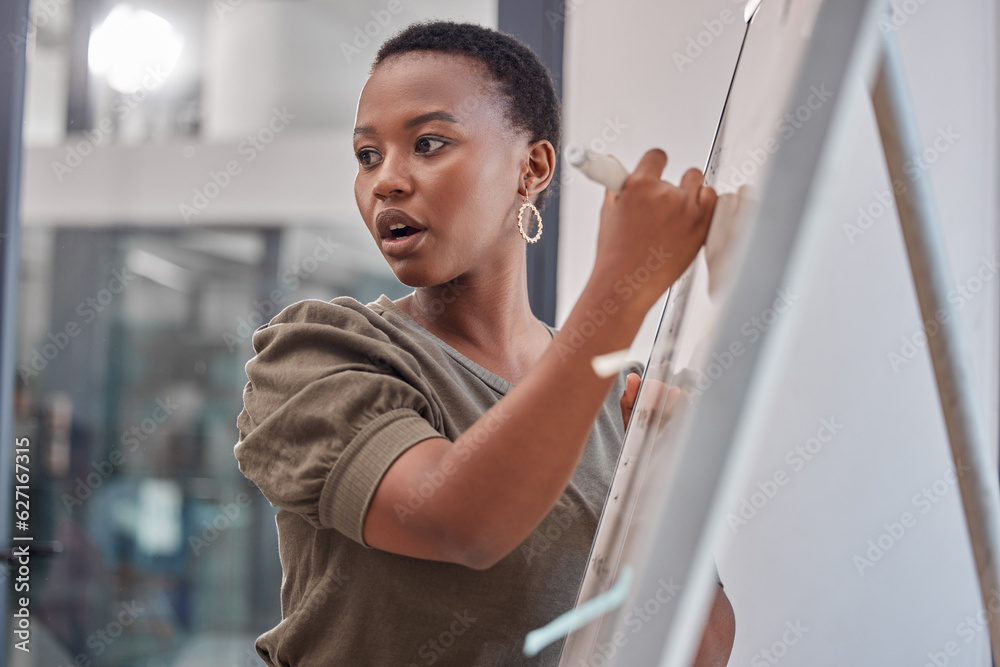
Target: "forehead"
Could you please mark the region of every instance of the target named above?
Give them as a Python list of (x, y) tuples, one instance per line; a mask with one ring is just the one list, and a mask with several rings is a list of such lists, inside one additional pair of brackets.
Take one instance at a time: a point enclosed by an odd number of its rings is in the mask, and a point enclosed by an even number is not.
[(468, 56), (430, 52), (410, 52), (389, 57), (379, 65), (364, 84), (358, 104), (357, 125), (378, 127), (384, 124), (393, 125), (430, 111), (445, 111), (456, 117), (464, 125), (507, 125), (505, 113), (505, 99), (487, 67), (482, 63)]

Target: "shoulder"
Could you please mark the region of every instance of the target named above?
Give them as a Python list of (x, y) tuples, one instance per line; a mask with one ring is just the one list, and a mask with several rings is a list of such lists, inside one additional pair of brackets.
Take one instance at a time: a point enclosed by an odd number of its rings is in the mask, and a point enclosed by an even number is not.
[(421, 371), (414, 346), (409, 343), (406, 332), (399, 329), (374, 310), (351, 297), (344, 296), (328, 301), (309, 299), (290, 304), (267, 323), (256, 330), (252, 337), (254, 354), (246, 364), (245, 369), (250, 380), (271, 381), (265, 377), (269, 373), (274, 375), (273, 382), (286, 382), (296, 387), (339, 371), (364, 371), (401, 376), (409, 382), (418, 382)]
[(338, 326), (345, 324), (359, 324), (364, 321), (371, 321), (367, 316), (376, 314), (365, 305), (350, 296), (341, 296), (328, 301), (324, 301), (317, 299), (307, 299), (295, 302), (287, 306), (259, 329), (279, 324), (304, 323), (324, 324)]
[(341, 296), (328, 301), (316, 299), (306, 299), (290, 304), (254, 332), (252, 339), (255, 352), (259, 353), (262, 349), (278, 340), (291, 338), (336, 336), (340, 338), (353, 335), (385, 341), (387, 324), (381, 316), (352, 297)]

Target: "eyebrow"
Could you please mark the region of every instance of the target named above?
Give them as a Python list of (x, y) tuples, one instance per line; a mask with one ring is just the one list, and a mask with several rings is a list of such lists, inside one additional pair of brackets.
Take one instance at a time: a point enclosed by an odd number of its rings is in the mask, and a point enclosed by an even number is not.
[[(439, 120), (457, 124), (461, 124), (459, 120), (451, 114), (444, 111), (435, 111), (426, 113), (413, 118), (404, 123), (404, 128), (409, 129), (433, 120)], [(354, 128), (353, 135), (356, 136), (362, 134), (378, 134), (373, 126), (359, 126)]]

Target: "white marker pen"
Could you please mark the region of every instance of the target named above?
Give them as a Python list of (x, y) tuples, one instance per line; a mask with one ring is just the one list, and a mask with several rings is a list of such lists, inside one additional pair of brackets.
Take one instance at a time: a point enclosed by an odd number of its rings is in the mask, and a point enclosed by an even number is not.
[(603, 185), (608, 189), (619, 194), (629, 173), (618, 160), (608, 155), (595, 153), (578, 144), (567, 148), (566, 155), (569, 162), (589, 178)]

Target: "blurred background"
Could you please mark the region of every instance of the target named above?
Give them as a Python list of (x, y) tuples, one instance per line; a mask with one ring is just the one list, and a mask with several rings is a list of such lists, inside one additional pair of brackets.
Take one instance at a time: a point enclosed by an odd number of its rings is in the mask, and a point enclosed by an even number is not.
[[(253, 330), (293, 301), (349, 295), (362, 302), (409, 293), (390, 272), (356, 210), (351, 133), (358, 96), (380, 42), (415, 20), (446, 18), (499, 27), (528, 42), (552, 70), (564, 102), (564, 145), (579, 143), (617, 156), (630, 168), (650, 146), (668, 150), (668, 180), (706, 162), (742, 39), (742, 0), (179, 0), (167, 1), (32, 0), (29, 19), (7, 32), (0, 50), (27, 50), (16, 321), (16, 392), (14, 434), (32, 442), (32, 528), (38, 549), (51, 555), (32, 558), (32, 653), (9, 650), (8, 664), (22, 666), (259, 666), (252, 641), (280, 620), (280, 580), (273, 508), (239, 472), (233, 453)], [(859, 575), (852, 558), (908, 507), (912, 495), (943, 477), (950, 461), (928, 360), (923, 352), (898, 369), (884, 360), (921, 326), (894, 210), (867, 224), (860, 239), (846, 232), (888, 185), (870, 112), (862, 88), (852, 91), (854, 132), (842, 146), (844, 188), (824, 198), (821, 242), (810, 252), (817, 273), (795, 289), (803, 298), (790, 317), (801, 334), (789, 350), (756, 461), (743, 480), (747, 497), (832, 415), (850, 427), (748, 526), (735, 532), (716, 560), (738, 620), (732, 665), (758, 664), (791, 622), (811, 628), (781, 664), (919, 665), (957, 635), (956, 625), (976, 609), (976, 589), (957, 493), (949, 493), (879, 568)], [(893, 1), (900, 20), (894, 26), (908, 67), (923, 138), (930, 148), (942, 131), (959, 135), (927, 164), (944, 217), (956, 286), (975, 275), (998, 247), (997, 9), (991, 0)], [(546, 210), (544, 239), (529, 250), (529, 287), (536, 316), (559, 327), (586, 283), (593, 262), (602, 188), (560, 169)], [(994, 444), (997, 432), (998, 294), (995, 271), (962, 310)], [(663, 303), (652, 307), (630, 356), (647, 362)], [(951, 665), (989, 665), (981, 626)]]
[(365, 303), (384, 293), (395, 299), (411, 291), (395, 279), (365, 228), (354, 203), (351, 136), (357, 99), (376, 49), (385, 38), (416, 19), (447, 18), (497, 26), (497, 1), (267, 2), (248, 0), (182, 0), (126, 3), (100, 0), (41, 0), (30, 4), (30, 23), (20, 26), (27, 53), (18, 332), (16, 434), (32, 441), (32, 527), (35, 539), (57, 552), (32, 558), (32, 652), (9, 650), (9, 665), (221, 666), (262, 664), (252, 651), (254, 638), (280, 621), (280, 573), (273, 508), (239, 472), (233, 453), (253, 330), (293, 301), (350, 295)]

